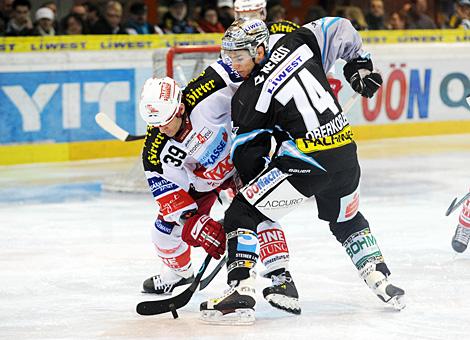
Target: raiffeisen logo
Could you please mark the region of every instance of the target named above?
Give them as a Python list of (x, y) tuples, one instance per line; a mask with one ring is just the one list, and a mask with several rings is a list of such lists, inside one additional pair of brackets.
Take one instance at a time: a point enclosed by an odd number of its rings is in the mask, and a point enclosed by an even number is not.
[(208, 151), (199, 159), (199, 163), (203, 166), (207, 168), (211, 167), (213, 165), (218, 162), (219, 158), (221, 157), (225, 150), (228, 143), (228, 134), (226, 130), (222, 129), (214, 140), (207, 149)]

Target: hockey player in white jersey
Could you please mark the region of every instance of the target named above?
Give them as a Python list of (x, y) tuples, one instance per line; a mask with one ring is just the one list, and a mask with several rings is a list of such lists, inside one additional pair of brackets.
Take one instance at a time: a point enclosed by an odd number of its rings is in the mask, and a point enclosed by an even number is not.
[[(148, 79), (141, 94), (140, 109), (141, 115), (148, 124), (148, 129), (143, 151), (144, 168), (152, 192), (160, 209), (152, 233), (152, 238), (159, 256), (165, 265), (163, 272), (144, 281), (143, 292), (160, 294), (169, 293), (177, 286), (191, 282), (193, 278), (193, 270), (190, 258), (190, 245), (201, 245), (210, 254), (217, 258), (223, 251), (225, 234), (217, 232), (221, 227), (219, 223), (209, 218), (210, 210), (216, 199), (218, 191), (229, 188), (234, 189), (232, 177), (234, 170), (229, 154), (231, 143), (231, 119), (230, 115), (231, 99), (242, 79), (229, 67), (218, 60), (204, 70), (200, 76), (190, 82), (185, 89), (181, 90), (172, 79)], [(261, 222), (257, 228), (261, 241), (260, 255), (268, 277), (286, 277), (290, 284), (281, 286), (280, 280), (273, 280), (276, 284), (265, 288), (266, 298), (274, 306), (292, 313), (300, 313), (297, 292), (291, 276), (288, 270), (289, 252), (283, 231), (277, 222)], [(273, 295), (283, 294), (286, 300), (294, 300), (287, 305), (271, 302)], [(199, 237), (192, 237), (192, 231), (199, 233)]]
[(151, 190), (159, 208), (158, 216), (152, 229), (152, 239), (158, 255), (164, 263), (163, 272), (144, 281), (143, 292), (160, 294), (171, 293), (176, 286), (192, 282), (194, 278), (190, 255), (190, 245), (201, 246), (215, 258), (219, 258), (225, 252), (225, 238), (221, 224), (210, 218), (209, 214), (220, 190), (234, 187), (232, 176), (235, 171), (229, 156), (231, 137), (230, 105), (226, 103), (236, 89), (230, 77), (237, 76), (226, 71), (222, 64), (213, 64), (199, 77), (189, 83), (184, 93), (172, 78), (149, 78), (144, 85), (141, 94), (139, 112), (148, 125), (142, 154), (145, 173)]
[[(252, 270), (258, 259), (256, 226), (262, 221), (279, 219), (309, 197), (315, 196), (320, 219), (330, 222), (330, 231), (343, 246), (364, 281), (379, 298), (399, 309), (403, 308), (403, 290), (391, 284), (389, 278), (390, 273), (367, 221), (359, 211), (359, 190), (360, 170), (351, 129), (328, 83), (325, 73), (338, 58), (346, 60), (344, 74), (354, 90), (366, 97), (372, 97), (382, 83), (381, 75), (374, 71), (369, 55), (362, 50), (361, 38), (349, 21), (341, 18), (323, 18), (302, 27), (278, 40), (271, 52), (268, 47), (268, 30), (261, 20), (237, 20), (227, 30), (222, 41), (222, 54), (245, 80), (232, 99), (232, 119), (237, 136), (232, 145), (232, 159), (243, 183), (249, 183), (240, 190), (225, 213), (224, 227), (227, 234), (228, 260), (228, 279), (231, 288), (220, 298), (211, 299), (201, 304), (202, 321), (213, 323), (234, 323), (249, 324), (253, 322), (256, 302)], [(267, 164), (265, 156), (269, 153), (271, 136), (276, 139), (278, 147), (273, 158)]]
[(456, 228), (455, 233), (452, 239), (452, 246), (455, 251), (459, 253), (464, 252), (467, 248), (468, 244), (470, 240), (470, 197), (464, 201), (461, 212), (460, 212), (458, 224)]

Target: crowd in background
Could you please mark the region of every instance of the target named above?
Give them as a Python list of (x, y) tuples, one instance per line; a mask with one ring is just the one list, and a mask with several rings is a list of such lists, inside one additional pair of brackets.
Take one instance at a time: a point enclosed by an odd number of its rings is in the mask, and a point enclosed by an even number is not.
[[(233, 22), (233, 0), (193, 1), (173, 0), (158, 9), (157, 26), (148, 22), (148, 8), (142, 0), (126, 1), (125, 6), (119, 1), (108, 1), (99, 6), (93, 1), (76, 1), (67, 15), (58, 19), (56, 1), (46, 1), (33, 14), (30, 0), (0, 0), (0, 36), (41, 36), (91, 34), (156, 34), (179, 33), (222, 33)], [(367, 8), (349, 5), (336, 6), (328, 10), (321, 6), (314, 6), (306, 10), (306, 15), (302, 23), (297, 17), (292, 18), (279, 1), (268, 1), (268, 21), (291, 20), (301, 24), (327, 16), (340, 16), (350, 19), (357, 30), (414, 29), (461, 28), (470, 29), (470, 0), (455, 0), (450, 6), (439, 8), (437, 13), (431, 17), (428, 12), (428, 0), (410, 0), (398, 11), (386, 14), (383, 0), (370, 0)]]

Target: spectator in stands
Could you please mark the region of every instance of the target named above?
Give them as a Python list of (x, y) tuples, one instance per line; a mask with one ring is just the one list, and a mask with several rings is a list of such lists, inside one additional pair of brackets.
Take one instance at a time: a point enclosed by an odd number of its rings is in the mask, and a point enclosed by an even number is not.
[(452, 28), (459, 28), (470, 29), (470, 0), (458, 0), (455, 7), (455, 11), (454, 15), (452, 15), (449, 21), (449, 27)]
[(100, 14), (97, 6), (95, 5), (91, 2), (84, 2), (83, 5), (86, 9), (87, 13), (85, 25), (87, 27), (92, 27), (98, 22), (100, 18)]
[(214, 7), (204, 7), (201, 12), (201, 18), (198, 22), (199, 28), (205, 33), (224, 33), (225, 29), (223, 25), (219, 22), (218, 17), (217, 9)]
[(126, 30), (128, 34), (153, 34), (157, 33), (159, 34), (163, 34), (163, 31), (157, 27), (154, 26), (147, 22), (147, 18), (148, 10), (146, 4), (141, 2), (134, 2), (130, 7), (130, 18), (126, 25)]
[(85, 33), (85, 24), (81, 16), (77, 14), (73, 13), (69, 13), (62, 21), (62, 28), (61, 30), (62, 34), (69, 35), (80, 35)]
[(390, 15), (387, 28), (393, 30), (404, 30), (405, 28), (406, 21), (405, 20), (405, 16), (402, 11), (395, 11)]
[(117, 1), (107, 1), (105, 8), (103, 18), (99, 19), (94, 26), (92, 26), (90, 30), (91, 34), (128, 34), (121, 25), (122, 13), (122, 5)]
[(369, 12), (367, 13), (365, 18), (368, 26), (369, 31), (370, 30), (384, 30), (385, 28), (384, 9), (384, 5), (383, 0), (371, 0), (370, 3)]
[(12, 16), (7, 26), (6, 31), (6, 36), (29, 36), (33, 35), (33, 27), (30, 15), (31, 5), (29, 0), (14, 0), (12, 7), (13, 11)]
[(286, 11), (285, 8), (280, 5), (275, 5), (271, 7), (270, 7), (267, 14), (267, 22), (279, 22), (285, 20), (286, 15)]
[(226, 29), (231, 25), (234, 20), (234, 7), (233, 0), (218, 0), (217, 2), (218, 16), (219, 21), (224, 27)]
[(4, 20), (3, 21), (6, 29), (6, 26), (8, 23), (13, 13), (13, 0), (0, 0), (0, 20)]
[(84, 22), (87, 20), (87, 14), (88, 16), (87, 9), (84, 5), (80, 4), (76, 4), (74, 5), (73, 5), (70, 11), (70, 14), (76, 14), (80, 16)]
[(363, 30), (367, 29), (367, 23), (365, 19), (364, 15), (362, 11), (359, 7), (355, 6), (338, 6), (335, 11), (335, 16), (343, 17), (348, 19), (352, 22), (351, 23), (356, 30)]
[(57, 6), (55, 2), (56, 1), (48, 1), (50, 2), (46, 2), (40, 7), (46, 7), (52, 10), (54, 14), (54, 19), (55, 17), (53, 24), (54, 30), (57, 32), (59, 29), (59, 23), (57, 19)]
[[(69, 14), (63, 18), (60, 23), (60, 28), (61, 34), (87, 34), (90, 30), (87, 24), (87, 18), (88, 16), (87, 9), (84, 5), (78, 4), (74, 4), (70, 10)], [(71, 31), (75, 32), (80, 30), (80, 33), (66, 33), (67, 29), (71, 24)], [(80, 22), (76, 22), (75, 15), (81, 18)], [(69, 18), (71, 14), (75, 14), (73, 18)]]
[(183, 33), (198, 33), (195, 24), (189, 21), (187, 14), (188, 10), (186, 2), (183, 0), (173, 0), (169, 6), (169, 10), (163, 17), (163, 29), (165, 33), (174, 33), (178, 34)]
[(55, 17), (54, 13), (50, 8), (46, 7), (41, 7), (36, 11), (35, 16), (35, 24), (34, 31), (33, 35), (40, 36), (52, 36), (56, 35), (54, 27), (54, 21)]
[(411, 0), (411, 2), (404, 7), (405, 11), (407, 12), (406, 17), (406, 29), (435, 29), (437, 28), (433, 20), (425, 13), (427, 10), (427, 0)]

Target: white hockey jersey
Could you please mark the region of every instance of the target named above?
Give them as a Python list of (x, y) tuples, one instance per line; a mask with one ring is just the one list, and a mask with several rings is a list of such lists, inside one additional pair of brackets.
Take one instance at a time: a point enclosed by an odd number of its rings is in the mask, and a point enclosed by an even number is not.
[(182, 101), (186, 107), (187, 116), (184, 121), (182, 130), (174, 137), (170, 138), (160, 132), (158, 128), (148, 127), (142, 155), (145, 173), (151, 190), (160, 210), (160, 214), (166, 222), (178, 222), (182, 213), (198, 208), (190, 194), (191, 190), (198, 192), (207, 192), (217, 188), (235, 173), (233, 164), (230, 158), (231, 140), (231, 99), (242, 80), (229, 66), (218, 61), (213, 63), (183, 89), (183, 97)]

